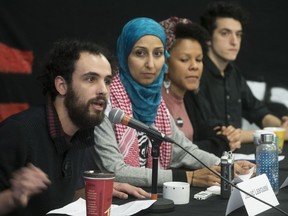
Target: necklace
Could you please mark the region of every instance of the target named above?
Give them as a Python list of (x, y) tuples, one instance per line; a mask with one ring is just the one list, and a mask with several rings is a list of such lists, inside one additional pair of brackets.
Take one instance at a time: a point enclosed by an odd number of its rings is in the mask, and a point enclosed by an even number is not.
[(176, 125), (181, 128), (182, 126), (183, 128), (183, 123), (184, 125), (182, 118), (180, 117), (179, 116), (176, 120)]

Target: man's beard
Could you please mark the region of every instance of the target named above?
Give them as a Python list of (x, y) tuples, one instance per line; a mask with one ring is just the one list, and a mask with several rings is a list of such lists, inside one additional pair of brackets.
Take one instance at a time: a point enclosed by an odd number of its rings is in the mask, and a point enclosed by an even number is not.
[[(80, 98), (73, 89), (69, 86), (67, 92), (66, 97), (64, 101), (64, 103), (68, 112), (68, 114), (72, 122), (80, 129), (84, 129), (93, 127), (100, 124), (103, 121), (104, 117), (104, 110), (106, 109), (107, 103), (107, 98), (104, 96), (97, 96), (96, 98), (89, 100), (86, 104), (82, 102)], [(89, 109), (92, 103), (100, 99), (106, 101), (103, 105), (104, 109), (103, 111), (97, 111), (96, 113), (90, 114)]]

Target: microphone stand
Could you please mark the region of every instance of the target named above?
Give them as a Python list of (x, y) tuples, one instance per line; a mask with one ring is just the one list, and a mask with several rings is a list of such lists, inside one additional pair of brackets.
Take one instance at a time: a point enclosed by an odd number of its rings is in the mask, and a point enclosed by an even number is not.
[(160, 153), (160, 146), (162, 142), (162, 140), (155, 138), (150, 137), (148, 136), (152, 144), (152, 150), (151, 154), (152, 158), (152, 179), (151, 196), (152, 200), (158, 200), (152, 204), (149, 208), (148, 211), (161, 213), (162, 212), (170, 212), (174, 210), (174, 202), (171, 200), (162, 198), (158, 198), (158, 194), (157, 190), (158, 184), (158, 160)]

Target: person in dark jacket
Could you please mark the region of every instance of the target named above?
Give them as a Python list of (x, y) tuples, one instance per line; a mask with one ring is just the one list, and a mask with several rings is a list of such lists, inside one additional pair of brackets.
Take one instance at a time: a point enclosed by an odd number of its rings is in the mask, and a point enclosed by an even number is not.
[[(200, 18), (201, 24), (209, 33), (210, 37), (207, 58), (204, 58), (204, 71), (201, 79), (199, 96), (209, 103), (205, 110), (210, 110), (210, 114), (214, 116), (225, 125), (232, 125), (238, 128), (242, 128), (242, 118), (246, 119), (251, 123), (255, 123), (259, 128), (268, 127), (284, 127), (288, 131), (288, 118), (287, 114), (279, 118), (272, 113), (263, 102), (258, 100), (253, 94), (241, 72), (234, 62), (237, 57), (241, 47), (242, 38), (248, 19), (247, 12), (239, 5), (234, 2), (228, 1), (216, 1), (210, 3)], [(253, 136), (254, 130), (241, 130), (241, 143), (249, 143), (253, 142)], [(286, 141), (288, 137), (288, 133), (286, 133)], [(203, 103), (205, 107), (208, 103)]]
[[(112, 76), (111, 57), (104, 49), (93, 43), (74, 40), (64, 40), (55, 43), (46, 65), (44, 74), (41, 78), (44, 92), (47, 96), (47, 104), (40, 107), (35, 107), (9, 117), (0, 124), (0, 215), (42, 216), (52, 209), (59, 208), (72, 202), (75, 195), (84, 190), (84, 181), (81, 188), (78, 184), (79, 179), (83, 172), (82, 163), (85, 149), (95, 144), (94, 137), (94, 127), (103, 121)], [(127, 198), (127, 193), (141, 198), (147, 197), (151, 195), (140, 188), (123, 183), (115, 183), (113, 194), (121, 198)]]

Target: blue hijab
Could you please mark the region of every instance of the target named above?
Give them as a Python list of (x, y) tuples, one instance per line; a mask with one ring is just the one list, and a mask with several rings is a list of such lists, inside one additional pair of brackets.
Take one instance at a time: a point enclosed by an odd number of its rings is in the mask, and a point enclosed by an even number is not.
[(161, 101), (161, 90), (164, 74), (167, 68), (166, 64), (164, 64), (159, 75), (154, 82), (148, 85), (142, 85), (135, 81), (131, 75), (128, 66), (128, 57), (135, 43), (142, 37), (146, 35), (153, 35), (159, 38), (162, 42), (164, 46), (165, 52), (165, 61), (169, 56), (169, 55), (166, 49), (166, 37), (165, 32), (162, 26), (158, 23), (152, 19), (146, 18), (136, 18), (130, 21), (123, 27), (122, 32), (118, 38), (117, 43), (117, 47), (116, 52), (118, 60), (119, 66), (120, 77), (122, 84), (123, 84), (132, 104), (133, 116), (136, 119), (150, 126), (155, 120), (157, 113), (158, 107)]

